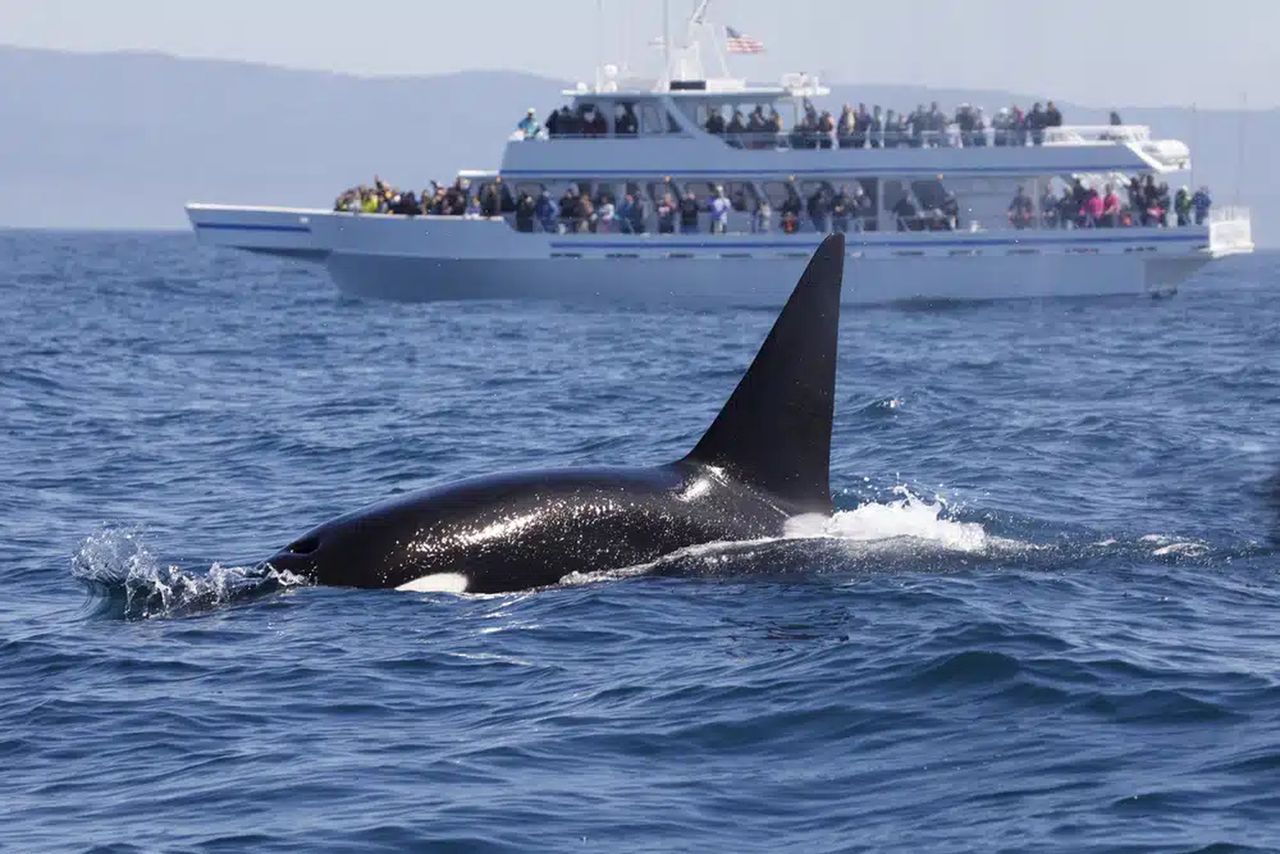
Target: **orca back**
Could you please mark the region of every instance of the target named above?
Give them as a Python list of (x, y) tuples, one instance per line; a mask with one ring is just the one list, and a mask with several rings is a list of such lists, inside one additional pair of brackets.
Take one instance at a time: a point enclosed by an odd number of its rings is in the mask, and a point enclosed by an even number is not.
[(716, 419), (684, 461), (722, 467), (739, 480), (759, 488), (786, 502), (791, 512), (832, 512), (829, 472), (840, 301), (845, 245), (843, 234), (833, 234), (824, 240), (808, 265), (756, 357)]

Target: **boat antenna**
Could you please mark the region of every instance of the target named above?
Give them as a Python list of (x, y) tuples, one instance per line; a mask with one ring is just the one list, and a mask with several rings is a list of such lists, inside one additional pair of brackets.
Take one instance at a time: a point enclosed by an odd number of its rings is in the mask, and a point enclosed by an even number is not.
[(594, 41), (597, 54), (595, 66), (595, 92), (600, 93), (603, 89), (603, 71), (604, 59), (602, 42), (603, 20), (603, 0), (597, 0), (596, 5), (595, 28), (595, 36)]
[(670, 0), (663, 0), (663, 34), (662, 41), (664, 61), (664, 70), (669, 89), (672, 75), (671, 60), (671, 38), (670, 15)]
[(1195, 174), (1195, 166), (1197, 154), (1199, 150), (1198, 135), (1198, 110), (1197, 103), (1193, 102), (1191, 106), (1191, 119), (1192, 123), (1191, 132), (1191, 149), (1192, 153), (1190, 159), (1190, 185), (1193, 189), (1196, 187)]
[(1241, 109), (1238, 136), (1237, 167), (1236, 174), (1235, 203), (1238, 207), (1241, 203), (1241, 181), (1244, 170), (1245, 150), (1245, 140), (1247, 129), (1248, 107), (1247, 90), (1241, 92)]

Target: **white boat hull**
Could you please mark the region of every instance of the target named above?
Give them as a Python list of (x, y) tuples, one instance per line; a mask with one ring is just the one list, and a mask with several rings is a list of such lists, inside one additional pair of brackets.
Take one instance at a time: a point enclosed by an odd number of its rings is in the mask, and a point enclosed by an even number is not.
[[(603, 299), (643, 302), (715, 301), (737, 304), (779, 305), (806, 265), (803, 259), (727, 259), (613, 258), (549, 259), (538, 261), (487, 259), (439, 259), (399, 256), (333, 253), (323, 263), (341, 292), (352, 297), (406, 301), (544, 298), (576, 302)], [(1037, 258), (915, 258), (890, 261), (860, 258), (846, 260), (845, 304), (873, 304), (899, 301), (986, 300), (1009, 298), (1091, 296), (1169, 292), (1211, 260), (1205, 256), (1166, 261), (1108, 256), (1054, 256)]]
[[(775, 305), (784, 300), (820, 235), (572, 235), (516, 233), (504, 221), (451, 217), (401, 217), (341, 214), (322, 211), (192, 205), (187, 209), (201, 242), (308, 260), (323, 264), (342, 293), (355, 297), (412, 301), (543, 298), (569, 300), (704, 301)], [(1252, 250), (1247, 227), (1227, 222), (1219, 235), (1212, 226), (1177, 229), (1142, 228), (1007, 232), (866, 233), (850, 235), (844, 294), (845, 303), (1093, 296), (1169, 292), (1215, 257)]]

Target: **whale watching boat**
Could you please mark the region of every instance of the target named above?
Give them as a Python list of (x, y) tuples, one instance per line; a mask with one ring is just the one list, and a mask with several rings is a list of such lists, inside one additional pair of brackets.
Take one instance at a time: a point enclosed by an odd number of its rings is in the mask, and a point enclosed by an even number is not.
[(963, 106), (954, 121), (917, 114), (834, 121), (814, 105), (830, 92), (814, 75), (789, 74), (776, 85), (753, 85), (729, 75), (724, 54), (742, 48), (743, 35), (708, 22), (704, 1), (689, 19), (682, 38), (663, 37), (664, 71), (654, 80), (633, 79), (613, 65), (600, 65), (593, 85), (577, 84), (547, 127), (530, 119), (507, 141), (499, 170), (462, 172), (449, 205), (363, 213), (359, 194), (348, 210), (191, 204), (185, 208), (200, 243), (314, 262), (348, 295), (411, 301), (519, 298), (661, 300), (719, 299), (740, 304), (778, 304), (826, 233), (846, 232), (845, 303), (1167, 293), (1212, 260), (1253, 250), (1249, 212), (1198, 201), (1194, 213), (1183, 203), (1176, 223), (1166, 186), (1191, 168), (1191, 152), (1182, 141), (1155, 138), (1146, 126), (1081, 126), (993, 117)]

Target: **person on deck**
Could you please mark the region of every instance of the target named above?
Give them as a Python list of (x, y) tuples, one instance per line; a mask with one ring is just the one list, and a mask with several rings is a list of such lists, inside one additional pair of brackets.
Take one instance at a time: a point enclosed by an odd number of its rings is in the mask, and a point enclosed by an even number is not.
[(742, 136), (747, 130), (747, 125), (743, 115), (739, 109), (735, 108), (730, 121), (727, 127), (727, 132), (732, 138), (734, 144), (741, 147), (743, 142)]
[(1082, 223), (1085, 228), (1095, 228), (1101, 224), (1105, 207), (1103, 199), (1094, 188), (1090, 188), (1087, 192), (1082, 208)]
[(1044, 141), (1044, 132), (1047, 120), (1046, 115), (1039, 102), (1035, 102), (1031, 111), (1026, 118), (1026, 125), (1033, 145), (1038, 146), (1042, 145)]
[(1112, 184), (1106, 184), (1105, 189), (1105, 194), (1102, 199), (1102, 217), (1100, 225), (1113, 228), (1121, 226), (1121, 205), (1120, 200)]
[(615, 230), (616, 222), (616, 208), (609, 194), (602, 194), (599, 198), (596, 210), (597, 233), (611, 233)]
[(1202, 186), (1197, 190), (1192, 199), (1192, 204), (1195, 214), (1195, 225), (1203, 225), (1208, 218), (1212, 203), (1212, 200), (1207, 186)]
[(715, 195), (710, 204), (711, 222), (711, 234), (727, 234), (729, 214), (732, 206), (725, 194), (724, 186), (716, 186)]
[(832, 223), (834, 232), (847, 233), (849, 225), (851, 200), (845, 187), (841, 184), (831, 201)]
[(875, 105), (868, 121), (867, 130), (868, 143), (871, 148), (881, 148), (883, 143), (883, 134), (886, 123), (885, 117), (882, 113), (882, 109), (879, 105)]
[(535, 206), (535, 215), (544, 232), (551, 233), (556, 233), (556, 222), (559, 213), (558, 207), (552, 198), (550, 192), (544, 188), (540, 193)]
[(1177, 192), (1174, 199), (1174, 208), (1176, 216), (1176, 223), (1178, 227), (1183, 227), (1191, 224), (1192, 212), (1192, 196), (1187, 186), (1182, 186)]
[(719, 107), (711, 107), (708, 118), (705, 124), (705, 129), (709, 134), (719, 135), (724, 133), (726, 129), (726, 124)]
[(664, 195), (657, 208), (658, 234), (673, 234), (675, 230), (675, 223), (678, 207), (672, 194), (668, 191)]
[(533, 233), (537, 203), (528, 191), (522, 191), (516, 203), (515, 219), (516, 231), (526, 233)]
[(809, 216), (815, 231), (820, 234), (831, 233), (831, 205), (824, 187), (819, 186), (809, 199), (807, 204)]
[(1045, 112), (1045, 126), (1048, 128), (1054, 128), (1061, 127), (1063, 123), (1063, 118), (1062, 114), (1051, 99), (1047, 104)]
[(837, 122), (837, 138), (838, 146), (842, 148), (861, 147), (855, 146), (854, 137), (856, 130), (856, 116), (850, 104), (845, 103)]
[(919, 211), (912, 199), (908, 190), (899, 199), (891, 209), (897, 220), (897, 231), (920, 230)]
[(635, 197), (630, 210), (629, 218), (631, 233), (636, 234), (646, 234), (651, 210), (651, 205), (646, 194), (640, 192)]
[(681, 234), (697, 234), (699, 230), (699, 224), (698, 219), (701, 208), (692, 190), (686, 190), (684, 197), (680, 200), (679, 207), (680, 230)]
[(518, 123), (518, 129), (523, 135), (525, 140), (531, 140), (537, 138), (540, 130), (540, 125), (536, 117), (536, 110), (532, 107), (527, 110), (526, 116)]
[(579, 192), (577, 186), (571, 184), (565, 191), (560, 200), (558, 207), (562, 233), (574, 233), (577, 229), (577, 224), (579, 216), (578, 205)]
[(1027, 195), (1023, 186), (1018, 185), (1015, 195), (1008, 208), (1008, 217), (1011, 224), (1017, 229), (1024, 229), (1030, 226), (1033, 220), (1033, 204), (1031, 198)]
[(1058, 198), (1055, 194), (1051, 185), (1047, 183), (1040, 199), (1041, 217), (1042, 225), (1046, 228), (1056, 228), (1059, 224)]

